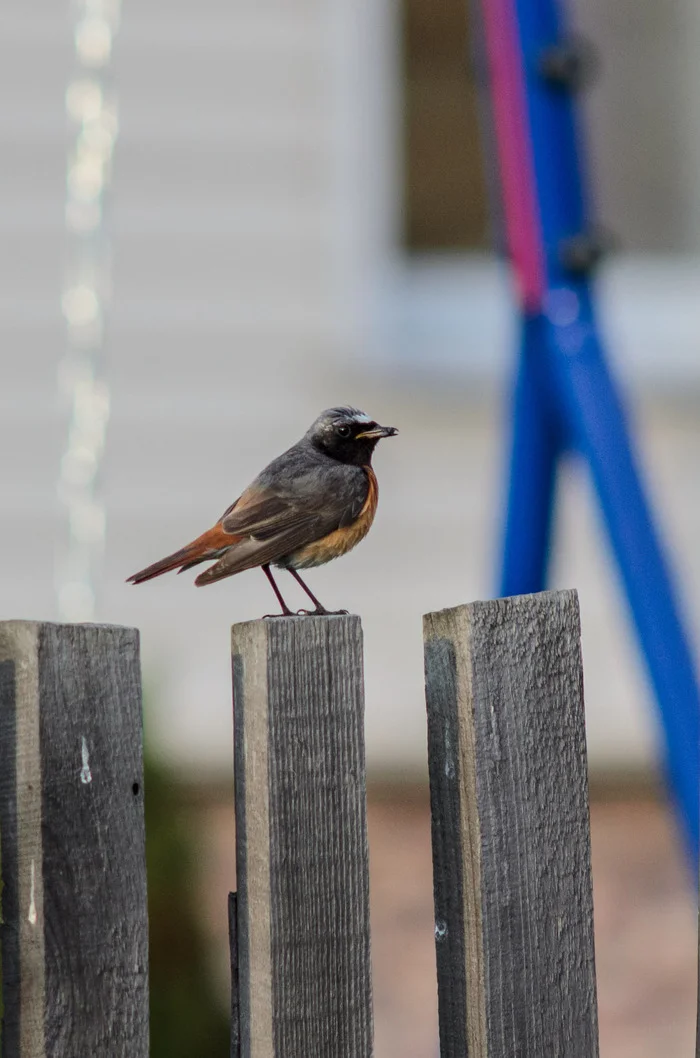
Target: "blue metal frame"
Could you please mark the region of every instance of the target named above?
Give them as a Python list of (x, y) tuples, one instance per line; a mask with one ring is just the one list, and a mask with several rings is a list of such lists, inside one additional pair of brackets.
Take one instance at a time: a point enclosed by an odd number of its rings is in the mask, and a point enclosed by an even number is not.
[(523, 309), (521, 348), (514, 398), (511, 459), (501, 587), (503, 596), (538, 591), (545, 588), (557, 460), (565, 448), (577, 450), (589, 465), (657, 699), (664, 735), (667, 774), (692, 857), (697, 867), (700, 820), (700, 698), (691, 653), (662, 549), (636, 464), (618, 393), (608, 369), (596, 322), (592, 293), (587, 274), (575, 272), (562, 256), (562, 246), (589, 231), (589, 211), (582, 175), (582, 151), (571, 91), (542, 77), (541, 58), (546, 48), (567, 42), (558, 0), (512, 0), (522, 64), (546, 285), (539, 310)]

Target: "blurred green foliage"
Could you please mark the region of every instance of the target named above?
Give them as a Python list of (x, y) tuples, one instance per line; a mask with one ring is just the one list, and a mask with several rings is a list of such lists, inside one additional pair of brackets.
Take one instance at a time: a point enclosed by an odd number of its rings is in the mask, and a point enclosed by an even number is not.
[(195, 850), (176, 785), (166, 769), (147, 758), (145, 769), (145, 804), (150, 934), (150, 978), (151, 1058), (227, 1058), (229, 1051), (229, 1019), (214, 992), (197, 902), (195, 882)]

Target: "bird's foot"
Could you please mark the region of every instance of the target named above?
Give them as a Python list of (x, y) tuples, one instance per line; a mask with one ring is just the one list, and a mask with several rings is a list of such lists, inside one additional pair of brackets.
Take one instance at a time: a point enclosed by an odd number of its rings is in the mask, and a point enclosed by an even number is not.
[(329, 611), (324, 608), (317, 608), (313, 610), (301, 609), (296, 612), (300, 616), (332, 616), (347, 615), (350, 611), (343, 609), (336, 611)]
[(293, 617), (297, 615), (289, 609), (280, 613), (267, 614), (263, 615), (262, 619), (274, 619), (278, 618)]

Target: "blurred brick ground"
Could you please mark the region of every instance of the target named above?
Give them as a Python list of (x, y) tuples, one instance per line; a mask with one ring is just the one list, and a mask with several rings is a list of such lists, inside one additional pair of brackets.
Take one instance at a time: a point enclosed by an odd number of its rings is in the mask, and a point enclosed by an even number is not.
[[(655, 801), (595, 801), (592, 808), (592, 836), (601, 1058), (685, 1058), (694, 1053), (697, 956), (695, 896), (667, 810)], [(370, 799), (369, 819), (371, 864), (372, 932), (375, 1001), (376, 1058), (436, 1058), (437, 1004), (434, 955), (429, 813), (426, 798), (415, 795), (404, 797), (397, 791)], [(202, 844), (202, 880), (207, 917), (225, 996), (227, 959), (225, 910), (226, 894), (234, 879), (232, 810), (222, 806), (199, 810), (197, 824)]]

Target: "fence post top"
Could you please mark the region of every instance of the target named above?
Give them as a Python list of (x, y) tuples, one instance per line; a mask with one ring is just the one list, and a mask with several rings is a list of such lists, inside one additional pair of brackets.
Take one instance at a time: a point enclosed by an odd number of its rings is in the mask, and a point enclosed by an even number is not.
[(53, 629), (67, 629), (127, 632), (132, 632), (138, 636), (140, 630), (133, 626), (108, 623), (87, 622), (83, 623), (63, 622), (28, 619), (0, 619), (0, 630), (38, 629), (42, 628)]
[(429, 612), (423, 615), (424, 630), (427, 634), (431, 625), (436, 619), (449, 620), (458, 618), (461, 613), (467, 616), (489, 610), (496, 612), (522, 608), (532, 605), (546, 605), (573, 606), (578, 612), (579, 606), (578, 590), (574, 589), (557, 589), (522, 595), (501, 597), (488, 600), (476, 600), (440, 610)]

